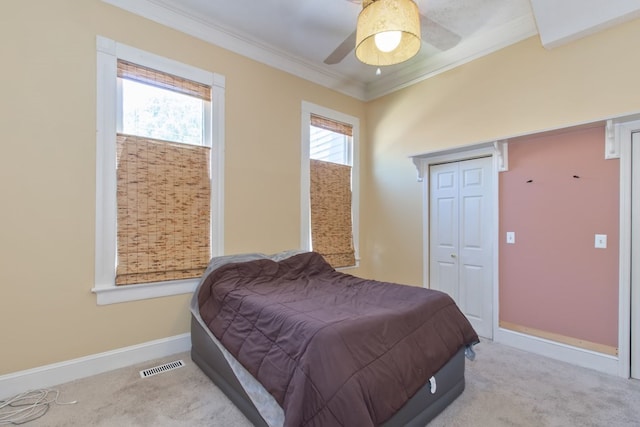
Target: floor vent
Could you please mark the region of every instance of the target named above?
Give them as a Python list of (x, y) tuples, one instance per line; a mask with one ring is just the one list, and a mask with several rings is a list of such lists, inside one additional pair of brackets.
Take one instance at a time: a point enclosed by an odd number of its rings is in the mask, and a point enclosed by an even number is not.
[(158, 374), (172, 370), (180, 368), (185, 366), (184, 362), (181, 360), (171, 362), (158, 366), (140, 371), (141, 378), (146, 378)]

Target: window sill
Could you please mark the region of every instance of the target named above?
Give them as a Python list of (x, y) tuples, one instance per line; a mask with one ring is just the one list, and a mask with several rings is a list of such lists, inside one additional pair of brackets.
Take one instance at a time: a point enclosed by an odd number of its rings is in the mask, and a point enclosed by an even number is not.
[(97, 295), (97, 305), (106, 305), (118, 303), (162, 297), (182, 294), (193, 293), (200, 279), (196, 278), (194, 279), (180, 280), (164, 282), (149, 283), (145, 284), (117, 286), (109, 285), (96, 286), (91, 290)]
[(336, 268), (336, 271), (340, 271), (347, 270), (356, 269), (360, 267), (360, 259), (358, 258), (357, 257), (355, 265), (350, 266), (340, 267)]

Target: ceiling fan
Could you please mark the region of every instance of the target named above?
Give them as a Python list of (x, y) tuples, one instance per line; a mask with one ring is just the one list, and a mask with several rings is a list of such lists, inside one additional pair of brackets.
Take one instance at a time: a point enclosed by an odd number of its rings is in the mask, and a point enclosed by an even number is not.
[[(456, 34), (424, 15), (420, 13), (420, 20), (422, 39), (424, 42), (428, 43), (442, 51), (447, 50), (457, 45), (461, 39), (460, 35)], [(350, 52), (354, 50), (356, 42), (356, 30), (354, 30), (341, 44), (337, 46), (335, 50), (325, 58), (324, 63), (330, 65), (334, 65), (340, 63)], [(346, 0), (360, 5), (362, 0)]]

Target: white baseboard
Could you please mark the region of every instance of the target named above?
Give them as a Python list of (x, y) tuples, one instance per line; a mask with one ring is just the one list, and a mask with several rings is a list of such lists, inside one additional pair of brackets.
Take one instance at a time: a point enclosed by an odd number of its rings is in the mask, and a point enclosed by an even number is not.
[(31, 369), (0, 376), (0, 400), (30, 390), (45, 388), (120, 368), (190, 350), (191, 346), (190, 333), (180, 335), (148, 342), (132, 346), (79, 358)]
[(619, 360), (617, 357), (588, 350), (548, 340), (501, 328), (499, 328), (494, 335), (494, 341), (498, 343), (503, 344), (526, 351), (579, 366), (592, 369), (612, 375), (619, 376), (621, 371), (619, 369)]

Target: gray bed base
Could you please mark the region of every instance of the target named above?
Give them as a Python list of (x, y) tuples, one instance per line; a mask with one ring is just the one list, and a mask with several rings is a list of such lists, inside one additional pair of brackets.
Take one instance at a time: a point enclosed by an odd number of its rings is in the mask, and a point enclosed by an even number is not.
[[(465, 387), (464, 371), (465, 367), (464, 347), (453, 358), (434, 375), (436, 382), (436, 392), (432, 395), (430, 382), (424, 386), (392, 417), (381, 427), (423, 427), (436, 416), (462, 393)], [(256, 427), (269, 427), (251, 401), (231, 369), (222, 353), (215, 343), (211, 341), (207, 333), (192, 315), (191, 324), (191, 358), (200, 368), (227, 396)]]

